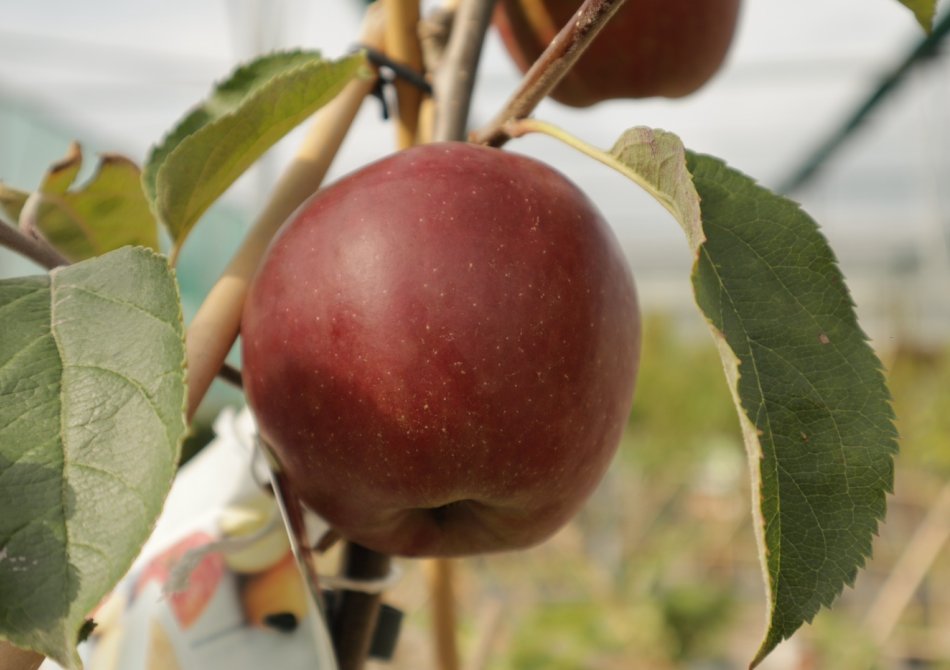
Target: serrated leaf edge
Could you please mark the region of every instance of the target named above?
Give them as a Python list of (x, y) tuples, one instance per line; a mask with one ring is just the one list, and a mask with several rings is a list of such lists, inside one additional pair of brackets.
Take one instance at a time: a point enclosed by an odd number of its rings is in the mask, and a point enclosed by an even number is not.
[[(829, 608), (847, 587), (853, 587), (859, 571), (865, 567), (872, 554), (861, 552), (849, 575), (827, 596), (818, 599), (818, 610), (804, 617), (798, 627), (787, 634), (774, 636), (771, 624), (777, 603), (773, 595), (778, 592), (778, 584), (773, 583), (767, 565), (768, 548), (765, 544), (765, 528), (760, 506), (761, 480), (761, 470), (752, 465), (763, 457), (763, 449), (757, 429), (749, 416), (749, 410), (739, 398), (740, 362), (728, 344), (725, 337), (702, 310), (700, 311), (711, 330), (722, 360), (730, 390), (737, 407), (745, 445), (750, 458), (750, 469), (753, 485), (753, 513), (756, 541), (760, 556), (766, 588), (767, 608), (767, 629), (762, 643), (750, 665), (750, 670), (760, 664), (779, 643), (789, 638), (801, 625), (812, 622), (822, 608)], [(832, 279), (847, 296), (848, 304), (853, 311), (855, 304), (836, 259), (834, 259)], [(730, 167), (720, 159), (702, 154), (695, 154), (715, 161), (720, 167), (737, 173), (757, 187), (764, 188), (758, 181)], [(783, 196), (769, 192), (774, 196), (793, 206), (798, 213), (811, 218), (798, 203)], [(874, 514), (875, 528), (872, 532), (874, 536), (878, 535), (884, 515), (884, 510), (879, 514)], [(890, 396), (884, 383), (883, 368), (878, 360), (876, 371), (887, 395), (887, 401), (890, 406)], [(895, 437), (892, 451), (896, 451), (896, 430), (892, 411), (888, 419)], [(854, 321), (862, 340), (868, 342), (869, 338), (856, 321)], [(885, 495), (893, 493), (893, 480), (884, 491)], [(704, 242), (697, 248), (696, 263), (706, 240), (703, 235)], [(684, 151), (684, 157), (691, 152)]]
[[(167, 160), (168, 154), (158, 165), (154, 161), (156, 154), (166, 149), (166, 145), (176, 137), (193, 117), (204, 112), (219, 91), (224, 90), (244, 76), (255, 64), (267, 59), (273, 59), (285, 57), (294, 57), (301, 54), (313, 54), (315, 58), (323, 58), (321, 53), (315, 50), (293, 49), (294, 50), (277, 51), (264, 55), (255, 60), (239, 64), (229, 74), (212, 84), (210, 94), (204, 99), (190, 108), (150, 149), (142, 173), (143, 190), (150, 204), (156, 200), (157, 192), (157, 172)], [(205, 125), (217, 119), (212, 119), (180, 138), (179, 144)], [(257, 87), (255, 86), (248, 91), (247, 96)], [(153, 212), (158, 219), (158, 212)], [(173, 149), (166, 152), (172, 153)]]
[[(181, 141), (166, 157), (158, 169), (155, 177), (156, 189), (155, 199), (149, 201), (157, 220), (163, 224), (171, 235), (172, 243), (170, 261), (174, 265), (183, 243), (208, 208), (224, 191), (214, 193), (212, 197), (187, 200), (190, 211), (182, 219), (182, 225), (173, 228), (163, 214), (164, 209), (162, 188), (163, 176), (174, 164), (178, 153), (188, 151), (191, 143), (200, 141), (206, 133), (215, 132), (219, 124), (229, 123), (241, 110), (235, 109), (196, 130)], [(336, 67), (346, 77), (329, 88), (331, 94), (318, 97), (323, 100), (295, 119), (290, 126), (264, 142), (255, 142), (254, 147), (263, 146), (262, 151), (249, 151), (255, 158), (243, 164), (242, 171), (246, 170), (261, 153), (319, 109), (326, 105), (355, 77), (362, 77), (366, 72), (365, 52), (358, 52), (334, 61), (325, 59), (294, 66), (268, 79), (267, 83), (298, 77), (309, 68), (322, 67)], [(263, 94), (265, 86), (261, 85), (251, 94), (245, 98), (241, 108), (252, 103), (257, 96)]]
[(261, 89), (273, 82), (295, 74), (303, 69), (330, 63), (342, 63), (345, 58), (335, 61), (325, 58), (319, 51), (297, 49), (293, 50), (273, 52), (262, 57), (262, 59), (292, 58), (298, 56), (312, 56), (314, 60), (300, 62), (252, 86), (242, 98), (241, 103), (220, 115), (216, 116), (181, 138), (174, 147), (168, 150), (163, 160), (156, 165), (152, 159), (158, 151), (166, 148), (166, 144), (174, 138), (194, 115), (202, 112), (219, 91), (225, 90), (246, 75), (261, 59), (241, 64), (228, 75), (213, 85), (211, 94), (188, 111), (158, 143), (151, 148), (142, 173), (143, 189), (155, 217), (165, 228), (170, 228), (169, 223), (163, 217), (158, 204), (161, 178), (164, 169), (184, 145), (212, 127), (240, 113), (241, 109), (260, 93)]
[[(124, 253), (143, 252), (148, 255), (149, 260), (158, 260), (169, 273), (169, 278), (176, 296), (177, 310), (177, 329), (182, 339), (182, 357), (180, 364), (184, 377), (185, 389), (187, 389), (187, 362), (184, 343), (184, 320), (179, 288), (175, 270), (168, 266), (164, 255), (148, 247), (129, 245), (108, 253)], [(84, 614), (75, 630), (67, 630), (63, 648), (73, 650), (69, 657), (62, 657), (55, 652), (23, 646), (19, 647), (41, 654), (45, 654), (69, 670), (83, 667), (75, 647), (86, 619)], [(50, 335), (54, 342), (59, 355), (60, 369), (65, 369), (61, 344), (54, 327), (55, 321), (54, 313), (55, 305), (54, 294), (56, 277), (77, 266), (73, 265), (55, 268), (49, 272), (49, 283), (46, 288), (50, 295)], [(187, 392), (182, 394), (182, 403), (180, 409), (183, 429), (179, 435), (174, 446), (173, 464), (177, 464), (180, 459), (182, 445), (187, 433)], [(64, 551), (69, 549), (69, 525), (64, 523)], [(146, 540), (154, 530), (158, 522), (157, 515), (146, 530), (145, 536)], [(122, 572), (128, 572), (138, 555), (132, 555), (123, 567)], [(164, 486), (167, 495), (175, 475), (175, 467), (171, 467), (171, 476)], [(15, 646), (20, 646), (19, 642), (0, 634), (0, 640), (4, 640)], [(61, 383), (60, 388), (60, 407), (63, 406), (63, 388)], [(64, 452), (62, 469), (67, 470), (67, 458)], [(96, 257), (82, 262), (90, 262), (102, 257)], [(59, 417), (62, 421), (62, 411)], [(64, 624), (69, 622), (64, 619)]]
[[(737, 411), (749, 461), (753, 495), (752, 504), (756, 540), (766, 593), (766, 634), (750, 668), (760, 663), (777, 644), (790, 635), (773, 636), (773, 625), (778, 585), (773, 583), (768, 568), (764, 520), (761, 507), (762, 474), (759, 465), (763, 456), (763, 448), (758, 431), (739, 395), (740, 361), (725, 337), (706, 314), (700, 310), (713, 334)], [(656, 133), (666, 133), (646, 128), (632, 128), (623, 134), (609, 154), (598, 156), (587, 147), (582, 150), (630, 178), (657, 199), (683, 228), (694, 256), (693, 271), (694, 276), (706, 239), (701, 216), (702, 209), (698, 190), (692, 189), (699, 207), (699, 217), (694, 220), (694, 225), (688, 223), (666, 193), (661, 192), (656, 186), (622, 161), (619, 155), (623, 143), (633, 135), (650, 144)], [(801, 623), (811, 622), (821, 607), (829, 607), (846, 586), (852, 586), (859, 570), (865, 566), (870, 554), (861, 552), (850, 573), (828, 597), (818, 599), (818, 609), (810, 616), (804, 617)], [(839, 267), (835, 264), (833, 281), (839, 284), (846, 295), (853, 314), (854, 303)], [(693, 176), (685, 164), (687, 152), (681, 143), (676, 155), (681, 158), (692, 185)], [(883, 507), (881, 512), (874, 515), (875, 527), (872, 533), (877, 536), (884, 511)], [(797, 203), (782, 197), (804, 215), (808, 216)], [(879, 359), (877, 371), (883, 386), (884, 379)], [(718, 159), (714, 159), (723, 169), (734, 170)], [(868, 338), (855, 320), (862, 339), (866, 342)], [(883, 492), (885, 496), (892, 491), (892, 480)], [(738, 173), (760, 188), (757, 181)], [(889, 419), (893, 431), (893, 413)], [(896, 438), (891, 445), (896, 451)], [(559, 133), (550, 133), (563, 140)]]

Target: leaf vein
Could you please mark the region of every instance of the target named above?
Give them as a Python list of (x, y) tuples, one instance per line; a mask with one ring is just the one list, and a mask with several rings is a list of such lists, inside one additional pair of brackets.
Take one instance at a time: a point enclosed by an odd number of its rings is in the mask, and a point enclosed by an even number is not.
[(137, 488), (126, 481), (116, 473), (99, 466), (88, 463), (79, 462), (75, 462), (74, 467), (78, 469), (82, 469), (100, 474), (115, 480), (131, 493), (134, 498), (139, 502), (144, 510), (148, 509), (147, 503), (141, 493)]
[[(172, 330), (177, 338), (178, 334), (175, 325), (155, 314), (134, 303), (116, 298), (111, 296), (88, 289), (76, 284), (66, 284), (63, 288), (68, 288), (78, 293), (82, 293), (109, 303), (119, 305), (145, 315), (149, 317), (166, 328)], [(52, 324), (57, 325), (63, 322), (55, 321)]]

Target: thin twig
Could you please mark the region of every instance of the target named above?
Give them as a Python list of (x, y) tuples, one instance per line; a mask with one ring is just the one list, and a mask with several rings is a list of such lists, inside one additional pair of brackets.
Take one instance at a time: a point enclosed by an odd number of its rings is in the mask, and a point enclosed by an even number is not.
[(867, 612), (865, 624), (878, 644), (885, 643), (894, 630), (912, 598), (950, 537), (950, 482), (944, 486), (900, 556)]
[[(58, 253), (45, 239), (31, 236), (25, 233), (20, 229), (0, 221), (0, 245), (22, 254), (48, 270), (70, 265), (69, 261)], [(215, 375), (221, 379), (238, 388), (242, 388), (241, 372), (227, 363), (223, 363)]]
[(619, 10), (626, 0), (586, 0), (583, 4), (547, 47), (525, 75), (515, 92), (498, 115), (483, 128), (471, 134), (470, 139), (476, 143), (499, 147), (511, 139), (504, 127), (508, 122), (528, 117), (540, 102), (563, 78), (614, 14)]
[(39, 242), (48, 244), (48, 241), (40, 234), (38, 223), (40, 208), (44, 198), (44, 195), (39, 189), (30, 194), (27, 198), (21, 210), (18, 222), (18, 229), (26, 236)]
[(443, 2), (419, 20), (419, 35), (424, 67), (427, 72), (434, 73), (439, 69), (454, 22), (458, 6), (458, 0), (450, 1)]
[[(419, 22), (419, 35), (425, 71), (430, 74), (438, 72), (443, 59), (447, 43), (452, 30), (459, 0), (446, 0), (425, 15)], [(436, 105), (435, 96), (433, 92), (424, 98), (420, 110), (420, 117), (417, 135), (417, 144), (424, 144), (434, 141)]]
[(488, 667), (492, 651), (495, 647), (498, 636), (502, 629), (505, 611), (505, 604), (503, 600), (492, 597), (483, 607), (475, 626), (475, 640), (471, 647), (471, 653), (465, 665), (463, 670), (484, 670)]
[(496, 0), (462, 0), (454, 17), (453, 26), (435, 81), (437, 99), (436, 122), (433, 138), (437, 141), (448, 141), (463, 140), (465, 136), (472, 94), (484, 39)]
[(70, 264), (63, 256), (45, 241), (25, 234), (19, 229), (0, 221), (0, 245), (16, 252), (28, 258), (43, 267), (49, 270), (59, 266)]

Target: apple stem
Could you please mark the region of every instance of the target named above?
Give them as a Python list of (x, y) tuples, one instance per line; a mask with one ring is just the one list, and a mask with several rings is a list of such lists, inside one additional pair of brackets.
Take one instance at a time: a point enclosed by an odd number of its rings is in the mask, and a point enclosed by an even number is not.
[(0, 245), (20, 254), (49, 270), (59, 266), (67, 265), (70, 263), (44, 239), (32, 236), (13, 226), (0, 221)]
[[(331, 634), (336, 652), (339, 670), (362, 670), (368, 655), (379, 613), (381, 594), (347, 590), (343, 590), (331, 626)], [(355, 543), (347, 542), (344, 550), (343, 565), (343, 574), (350, 579), (363, 580), (376, 580), (387, 576), (391, 568), (391, 560), (389, 556), (372, 550)]]
[(471, 98), (485, 36), (496, 0), (462, 0), (457, 8), (452, 28), (435, 81), (435, 86), (438, 103), (433, 137), (437, 141), (452, 141), (464, 139), (471, 105)]
[(500, 113), (484, 127), (470, 134), (470, 141), (499, 148), (511, 138), (505, 126), (511, 121), (528, 117), (544, 97), (550, 93), (570, 70), (600, 31), (627, 0), (585, 0), (583, 4), (555, 37), (527, 72), (516, 90)]
[[(186, 336), (188, 368), (188, 394), (187, 419), (191, 420), (237, 337), (243, 307), (249, 284), (272, 238), (289, 215), (320, 186), (363, 101), (375, 86), (375, 77), (351, 81), (336, 98), (319, 111), (293, 162), (287, 168), (273, 191), (270, 199), (218, 281), (209, 292), (192, 321)], [(360, 42), (374, 48), (382, 48), (383, 36), (382, 17), (375, 5), (367, 8)]]
[[(422, 53), (417, 28), (420, 13), (419, 0), (383, 0), (382, 4), (385, 11), (385, 40), (387, 56), (419, 73), (422, 68)], [(405, 148), (414, 144), (418, 129), (422, 93), (419, 88), (401, 78), (397, 77), (394, 83), (398, 102), (398, 114), (396, 120), (396, 143), (399, 148)]]
[(625, 176), (638, 185), (651, 195), (678, 220), (681, 215), (673, 205), (671, 201), (640, 175), (608, 152), (593, 146), (551, 123), (531, 118), (510, 120), (503, 125), (503, 131), (508, 139), (514, 139), (530, 133), (539, 133), (547, 135), (560, 141)]

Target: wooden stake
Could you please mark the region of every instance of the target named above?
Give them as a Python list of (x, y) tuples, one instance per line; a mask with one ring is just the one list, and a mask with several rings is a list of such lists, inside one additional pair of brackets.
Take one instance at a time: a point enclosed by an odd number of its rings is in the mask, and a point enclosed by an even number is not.
[[(383, 6), (386, 12), (385, 42), (387, 55), (395, 61), (418, 71), (422, 71), (422, 56), (418, 33), (418, 27), (420, 16), (419, 0), (383, 0)], [(396, 119), (397, 147), (401, 149), (413, 145), (417, 135), (421, 102), (423, 95), (419, 88), (401, 79), (396, 79), (395, 86), (398, 103), (398, 118)]]
[(432, 600), (432, 613), (436, 667), (440, 670), (459, 670), (460, 664), (456, 638), (457, 630), (456, 606), (454, 588), (454, 561), (443, 558), (431, 560), (428, 567), (429, 589)]
[[(208, 294), (189, 327), (186, 338), (188, 369), (188, 394), (187, 419), (191, 420), (237, 337), (241, 315), (249, 284), (271, 240), (279, 228), (295, 209), (320, 186), (335, 156), (365, 97), (375, 86), (373, 79), (353, 80), (332, 102), (319, 111), (294, 160), (287, 168), (274, 190), (269, 201), (218, 281)], [(372, 5), (367, 11), (361, 38), (363, 44), (377, 48), (382, 46), (382, 15)]]

